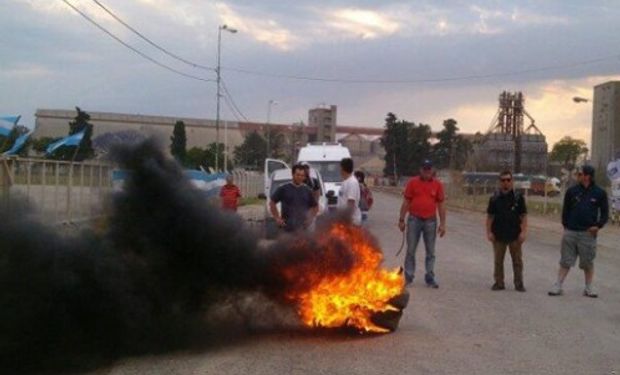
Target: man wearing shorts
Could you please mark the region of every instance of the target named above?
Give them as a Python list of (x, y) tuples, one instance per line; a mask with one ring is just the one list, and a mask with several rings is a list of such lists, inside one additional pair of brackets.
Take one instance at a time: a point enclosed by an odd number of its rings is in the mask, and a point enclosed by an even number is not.
[(578, 184), (568, 189), (565, 194), (562, 215), (562, 222), (564, 229), (561, 247), (560, 267), (557, 280), (548, 294), (552, 296), (558, 296), (563, 294), (562, 284), (572, 266), (576, 264), (577, 257), (579, 257), (579, 267), (584, 271), (585, 279), (585, 287), (583, 295), (589, 297), (595, 298), (599, 295), (592, 289), (592, 283), (594, 272), (593, 262), (596, 254), (596, 240), (598, 232), (606, 223), (608, 219), (608, 200), (606, 192), (594, 183), (594, 168), (588, 165), (581, 166), (577, 174)]

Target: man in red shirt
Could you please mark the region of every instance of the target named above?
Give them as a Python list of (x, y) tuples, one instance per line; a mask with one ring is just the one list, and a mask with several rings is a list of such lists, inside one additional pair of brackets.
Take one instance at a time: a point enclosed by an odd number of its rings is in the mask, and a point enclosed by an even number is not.
[[(401, 206), (398, 226), (401, 231), (407, 230), (407, 251), (404, 262), (406, 285), (411, 285), (413, 281), (416, 263), (415, 256), (417, 245), (421, 236), (423, 236), (426, 251), (425, 264), (426, 271), (425, 282), (430, 288), (439, 288), (438, 284), (435, 279), (434, 269), (435, 257), (435, 245), (436, 233), (443, 237), (445, 233), (446, 210), (444, 202), (445, 198), (443, 186), (441, 182), (435, 178), (431, 160), (424, 160), (419, 175), (410, 179), (403, 194), (404, 198)], [(405, 216), (409, 213), (407, 224), (405, 226)], [(437, 211), (439, 215), (439, 225), (437, 228)]]
[(230, 210), (236, 212), (238, 205), (238, 201), (241, 196), (240, 190), (233, 182), (233, 175), (227, 175), (226, 180), (226, 184), (221, 188), (220, 192), (220, 196), (222, 204), (222, 208), (226, 210)]

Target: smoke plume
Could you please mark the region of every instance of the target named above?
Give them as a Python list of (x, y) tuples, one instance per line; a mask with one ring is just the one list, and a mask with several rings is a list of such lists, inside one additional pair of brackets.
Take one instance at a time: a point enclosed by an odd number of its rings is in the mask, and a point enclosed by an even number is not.
[(148, 140), (138, 145), (121, 147), (112, 152), (119, 167), (131, 171), (122, 191), (113, 195), (106, 220), (99, 228), (87, 229), (73, 235), (61, 235), (56, 228), (37, 221), (26, 206), (17, 207), (15, 201), (0, 223), (0, 368), (10, 373), (29, 371), (80, 369), (92, 368), (123, 356), (155, 353), (202, 344), (216, 334), (217, 320), (229, 315), (221, 309), (232, 308), (244, 319), (254, 319), (247, 312), (265, 309), (278, 309), (283, 325), (292, 307), (285, 304), (288, 287), (303, 288), (312, 281), (305, 278), (305, 268), (321, 269), (319, 276), (346, 272), (355, 260), (344, 244), (318, 248), (310, 235), (283, 238), (273, 247), (259, 247), (257, 237), (238, 216), (225, 213), (209, 203), (201, 191), (193, 188), (176, 162), (165, 156), (154, 142)]

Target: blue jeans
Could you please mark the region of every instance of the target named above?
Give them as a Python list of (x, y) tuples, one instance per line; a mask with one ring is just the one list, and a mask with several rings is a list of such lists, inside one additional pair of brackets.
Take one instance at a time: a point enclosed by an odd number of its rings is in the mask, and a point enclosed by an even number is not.
[(428, 284), (434, 281), (435, 245), (437, 226), (437, 218), (423, 219), (410, 215), (408, 219), (407, 228), (407, 251), (404, 264), (406, 281), (410, 282), (413, 281), (416, 266), (416, 262), (415, 258), (417, 246), (421, 236), (423, 236), (426, 251), (425, 264), (426, 273), (425, 280)]

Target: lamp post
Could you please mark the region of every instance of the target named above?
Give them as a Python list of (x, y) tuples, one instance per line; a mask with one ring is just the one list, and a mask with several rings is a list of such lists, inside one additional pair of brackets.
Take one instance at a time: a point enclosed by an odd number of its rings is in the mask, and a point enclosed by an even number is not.
[(266, 138), (266, 143), (267, 147), (266, 152), (266, 157), (269, 158), (270, 156), (270, 136), (269, 127), (271, 116), (271, 111), (272, 105), (276, 105), (279, 103), (271, 98), (268, 102), (267, 115), (266, 130), (265, 128)]
[(215, 167), (216, 171), (219, 170), (219, 129), (220, 117), (221, 79), (221, 34), (222, 30), (225, 30), (231, 33), (236, 33), (237, 30), (229, 27), (225, 24), (218, 26), (217, 61), (216, 71), (217, 79), (217, 86), (216, 109), (216, 137), (215, 160)]
[(590, 99), (582, 97), (578, 97), (576, 96), (571, 99), (576, 103), (586, 103), (590, 101)]

